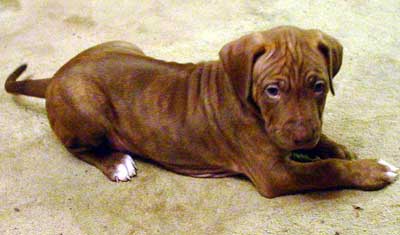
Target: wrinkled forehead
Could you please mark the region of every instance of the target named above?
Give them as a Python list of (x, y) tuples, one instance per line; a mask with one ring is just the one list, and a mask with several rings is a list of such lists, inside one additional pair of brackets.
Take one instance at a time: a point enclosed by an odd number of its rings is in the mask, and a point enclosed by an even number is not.
[(322, 56), (317, 47), (316, 41), (309, 32), (298, 29), (292, 30), (282, 29), (284, 30), (276, 30), (271, 32), (267, 31), (264, 35), (265, 40), (265, 53), (257, 59), (253, 69), (253, 75), (257, 77), (264, 78), (278, 76), (286, 77), (296, 79), (303, 77), (307, 77), (311, 72), (319, 76), (327, 77), (327, 71), (326, 64)]

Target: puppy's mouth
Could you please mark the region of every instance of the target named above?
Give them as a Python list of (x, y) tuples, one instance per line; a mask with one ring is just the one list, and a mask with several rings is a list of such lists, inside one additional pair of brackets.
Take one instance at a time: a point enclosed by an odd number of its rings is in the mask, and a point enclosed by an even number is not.
[(319, 138), (317, 139), (315, 139), (309, 142), (302, 144), (295, 145), (293, 149), (292, 147), (292, 151), (297, 150), (306, 150), (313, 149), (317, 144), (319, 140)]
[(309, 142), (300, 144), (290, 143), (278, 144), (281, 148), (286, 150), (289, 151), (306, 150), (312, 149), (313, 148), (317, 145), (318, 141), (318, 139), (310, 141)]
[(314, 148), (318, 143), (320, 138), (320, 135), (314, 132), (311, 136), (307, 138), (299, 139), (294, 138), (291, 136), (287, 136), (282, 134), (278, 131), (273, 134), (272, 139), (278, 147), (287, 151), (306, 150)]

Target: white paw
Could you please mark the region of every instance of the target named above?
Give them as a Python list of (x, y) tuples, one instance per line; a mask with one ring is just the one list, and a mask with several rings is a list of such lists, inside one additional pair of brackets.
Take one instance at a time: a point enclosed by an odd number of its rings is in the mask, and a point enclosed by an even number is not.
[(132, 177), (136, 176), (136, 165), (134, 161), (130, 155), (126, 154), (125, 154), (120, 164), (118, 164), (114, 173), (113, 176), (116, 182), (123, 181), (129, 181), (131, 178)]
[(393, 172), (387, 172), (384, 174), (388, 177), (389, 181), (389, 182), (393, 182), (397, 180), (398, 174), (397, 174)]
[(398, 173), (395, 172), (399, 170), (400, 169), (396, 167), (381, 159), (377, 161), (379, 162), (378, 163), (386, 167), (388, 171), (385, 174), (389, 180), (390, 182), (394, 182), (397, 178), (398, 177)]

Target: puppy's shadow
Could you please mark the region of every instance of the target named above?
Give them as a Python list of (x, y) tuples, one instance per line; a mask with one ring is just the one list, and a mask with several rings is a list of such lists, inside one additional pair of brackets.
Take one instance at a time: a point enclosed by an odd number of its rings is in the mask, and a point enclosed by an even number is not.
[(45, 99), (42, 99), (30, 97), (19, 95), (13, 95), (12, 99), (16, 105), (20, 108), (31, 111), (35, 113), (45, 114), (46, 116)]
[(306, 197), (307, 200), (317, 201), (332, 200), (336, 200), (342, 198), (343, 198), (348, 194), (343, 191), (343, 189), (327, 189), (325, 190), (316, 190), (305, 192), (301, 194), (302, 196)]

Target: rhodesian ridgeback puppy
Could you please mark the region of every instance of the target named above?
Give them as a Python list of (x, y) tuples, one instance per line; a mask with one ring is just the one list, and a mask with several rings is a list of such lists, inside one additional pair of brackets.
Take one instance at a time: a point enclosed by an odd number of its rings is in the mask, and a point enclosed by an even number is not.
[[(342, 60), (342, 46), (337, 40), (318, 30), (304, 30), (294, 27), (286, 26), (247, 35), (225, 45), (219, 53), (220, 60), (207, 62), (182, 64), (158, 60), (147, 56), (136, 46), (126, 42), (115, 41), (98, 45), (82, 52), (65, 64), (50, 79), (15, 81), (26, 68), (24, 64), (8, 77), (5, 87), (8, 92), (45, 98), (49, 121), (54, 132), (69, 151), (77, 157), (99, 168), (111, 181), (127, 181), (136, 175), (136, 166), (132, 156), (139, 156), (149, 159), (174, 172), (195, 177), (220, 177), (239, 174), (247, 176), (262, 195), (268, 198), (311, 190), (334, 188), (352, 188), (364, 190), (377, 190), (393, 182), (397, 176), (397, 168), (381, 160), (355, 160), (355, 155), (342, 145), (336, 143), (321, 133), (323, 111), (329, 90), (334, 93), (332, 80), (339, 71)], [(318, 156), (318, 160), (302, 163), (290, 158), (292, 152)]]

